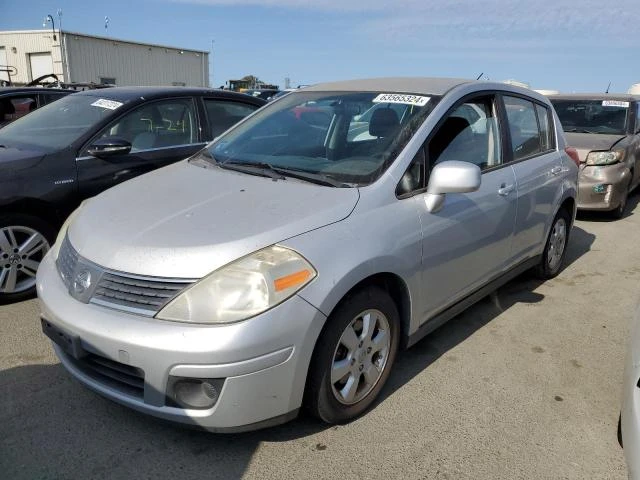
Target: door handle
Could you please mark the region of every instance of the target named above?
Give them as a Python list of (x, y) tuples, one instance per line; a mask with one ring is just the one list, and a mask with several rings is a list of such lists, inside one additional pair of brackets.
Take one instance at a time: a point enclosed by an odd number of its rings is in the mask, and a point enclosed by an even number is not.
[(507, 186), (504, 182), (498, 190), (498, 194), (502, 196), (506, 196), (510, 194), (514, 189), (514, 184), (508, 185)]
[(557, 175), (563, 171), (562, 167), (560, 166), (555, 166), (557, 167), (553, 167), (550, 172), (554, 175)]

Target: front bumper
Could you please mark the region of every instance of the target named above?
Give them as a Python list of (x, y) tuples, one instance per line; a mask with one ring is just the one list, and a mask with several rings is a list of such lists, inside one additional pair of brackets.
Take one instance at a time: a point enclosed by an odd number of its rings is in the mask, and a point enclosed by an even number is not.
[[(102, 395), (136, 410), (168, 420), (197, 426), (214, 431), (233, 431), (248, 430), (288, 420), (293, 417), (301, 405), (311, 354), (326, 317), (302, 298), (295, 296), (269, 311), (246, 321), (220, 326), (209, 326), (163, 321), (122, 312), (91, 304), (81, 303), (70, 296), (57, 271), (52, 255), (48, 255), (38, 269), (37, 288), (43, 318), (58, 328), (78, 338), (82, 348), (107, 366), (126, 371), (141, 372), (141, 386), (136, 390), (117, 382), (107, 381), (70, 355), (54, 343), (56, 353), (67, 370), (83, 384)], [(223, 379), (224, 383), (215, 406), (208, 409), (188, 409), (172, 406), (167, 400), (167, 390), (170, 377)]]
[(600, 210), (607, 211), (612, 210), (618, 207), (626, 194), (631, 176), (630, 171), (624, 163), (602, 166), (591, 166), (581, 165), (578, 182), (578, 209), (585, 210)]
[(624, 452), (630, 480), (640, 480), (640, 356), (640, 306), (637, 312), (627, 353), (624, 372), (621, 417), (621, 428)]

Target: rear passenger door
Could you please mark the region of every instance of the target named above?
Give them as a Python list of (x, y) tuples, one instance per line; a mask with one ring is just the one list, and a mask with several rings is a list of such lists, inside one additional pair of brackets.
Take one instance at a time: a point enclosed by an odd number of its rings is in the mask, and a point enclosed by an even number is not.
[(498, 276), (505, 270), (513, 237), (517, 203), (515, 179), (513, 169), (504, 162), (502, 135), (497, 97), (491, 94), (483, 94), (465, 99), (452, 109), (435, 130), (428, 141), (426, 151), (430, 168), (442, 162), (453, 160), (468, 162), (478, 165), (482, 173), (480, 189), (476, 192), (447, 194), (443, 208), (435, 213), (430, 213), (421, 201), (420, 212), (424, 238), (423, 255), (424, 314), (428, 319)]
[(227, 100), (211, 98), (204, 98), (205, 109), (208, 125), (208, 129), (205, 134), (207, 140), (213, 140), (241, 120), (259, 108), (258, 106), (233, 100)]
[(514, 169), (516, 178), (518, 205), (512, 253), (510, 263), (516, 263), (541, 252), (544, 243), (546, 230), (550, 224), (562, 194), (562, 177), (563, 170), (562, 157), (557, 150), (551, 110), (548, 106), (523, 97), (503, 95), (503, 102), (510, 140), (507, 156)]
[[(193, 98), (185, 97), (149, 102), (137, 107), (114, 120), (104, 128), (83, 147), (77, 159), (79, 192), (82, 198), (90, 197), (116, 184), (163, 166), (185, 159), (200, 150), (205, 144), (201, 137), (196, 108)], [(117, 137), (127, 140), (132, 146), (130, 153), (102, 159), (89, 155), (87, 150), (95, 140), (109, 137)]]

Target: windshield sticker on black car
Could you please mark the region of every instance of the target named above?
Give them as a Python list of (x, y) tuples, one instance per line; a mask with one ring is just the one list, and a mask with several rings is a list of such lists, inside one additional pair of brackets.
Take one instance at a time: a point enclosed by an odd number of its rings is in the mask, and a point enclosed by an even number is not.
[(91, 106), (94, 106), (104, 108), (111, 110), (114, 110), (123, 105), (123, 103), (111, 100), (103, 99), (99, 99), (91, 104)]
[(386, 103), (405, 104), (419, 106), (421, 107), (427, 104), (431, 97), (405, 94), (381, 93), (371, 101), (374, 103)]
[(628, 108), (629, 106), (629, 102), (625, 101), (609, 100), (606, 100), (602, 101), (602, 106), (605, 107), (619, 107)]

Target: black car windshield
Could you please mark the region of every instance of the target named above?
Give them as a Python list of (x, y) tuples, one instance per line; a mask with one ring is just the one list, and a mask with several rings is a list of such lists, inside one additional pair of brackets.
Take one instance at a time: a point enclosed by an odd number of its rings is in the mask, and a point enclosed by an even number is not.
[(288, 171), (297, 173), (299, 178), (306, 174), (308, 178), (325, 180), (324, 184), (339, 186), (367, 185), (375, 181), (400, 153), (433, 108), (436, 98), (424, 95), (377, 92), (300, 92), (291, 93), (259, 111), (249, 119), (215, 141), (209, 148), (209, 162), (236, 167), (250, 165), (271, 168), (286, 176)]
[(113, 113), (123, 104), (117, 101), (89, 95), (72, 94), (38, 109), (31, 113), (0, 129), (0, 145), (32, 146), (45, 151), (53, 152), (65, 147), (74, 142), (94, 125)]
[(621, 135), (626, 134), (626, 129), (629, 105), (629, 101), (611, 100), (552, 99), (551, 101), (558, 115), (564, 131), (572, 133), (617, 134)]

